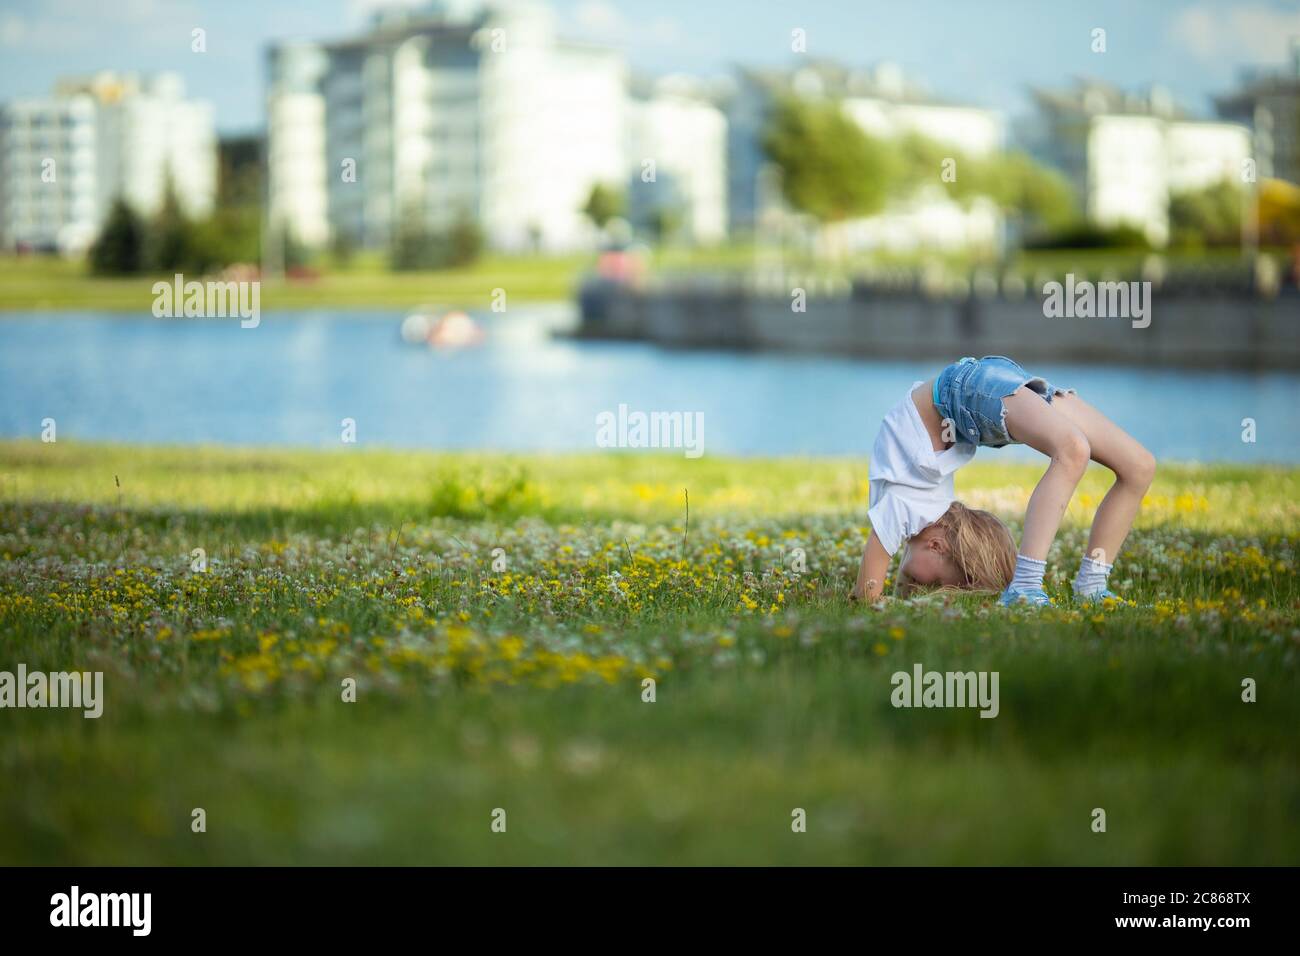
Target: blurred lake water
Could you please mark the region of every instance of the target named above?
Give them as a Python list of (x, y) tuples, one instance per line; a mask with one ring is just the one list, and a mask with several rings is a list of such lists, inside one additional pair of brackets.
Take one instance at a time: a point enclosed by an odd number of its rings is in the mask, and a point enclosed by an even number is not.
[[(343, 418), (355, 419), (358, 446), (595, 452), (597, 416), (626, 404), (630, 410), (703, 413), (705, 454), (867, 456), (880, 418), (914, 381), (932, 376), (941, 363), (879, 362), (821, 356), (664, 351), (642, 344), (578, 342), (549, 336), (554, 314), (524, 309), (480, 317), (489, 333), (483, 346), (443, 353), (403, 343), (398, 333), (402, 312), (341, 310), (267, 314), (256, 328), (242, 329), (237, 319), (170, 320), (83, 312), (0, 317), (0, 437), (38, 437), (43, 418), (56, 419), (59, 439), (149, 443), (201, 443), (338, 447)], [(1057, 384), (1072, 386), (1165, 460), (1300, 463), (1300, 372), (1246, 373), (1051, 364), (1030, 367)], [(980, 456), (1033, 457), (1025, 448), (1009, 448)], [(1255, 419), (1256, 443), (1241, 440), (1245, 418)]]

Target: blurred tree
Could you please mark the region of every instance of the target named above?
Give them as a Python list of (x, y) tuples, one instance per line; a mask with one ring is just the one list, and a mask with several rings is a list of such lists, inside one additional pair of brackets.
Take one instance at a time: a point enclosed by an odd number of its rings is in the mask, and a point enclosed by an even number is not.
[(789, 96), (778, 101), (769, 119), (763, 138), (764, 153), (782, 170), (782, 193), (792, 207), (815, 218), (822, 225), (869, 215), (880, 210), (896, 184), (897, 164), (887, 146), (869, 136), (833, 101), (814, 102)]
[(676, 234), (683, 224), (685, 217), (680, 206), (666, 206), (658, 206), (649, 212), (647, 219), (647, 227), (651, 236), (656, 244), (662, 244), (667, 242)]
[(419, 210), (409, 206), (402, 214), (395, 232), (390, 257), (391, 268), (397, 271), (412, 271), (436, 268), (437, 258), (436, 241), (429, 231)]
[(942, 182), (941, 176), (944, 160), (957, 159), (957, 180), (944, 184), (953, 196), (965, 196), (971, 193), (971, 171), (965, 156), (951, 147), (919, 133), (909, 132), (898, 138), (898, 154), (901, 167), (898, 179), (900, 185), (936, 182)]
[[(162, 207), (148, 223), (144, 254), (146, 268), (164, 272), (209, 272), (234, 263), (254, 263), (260, 260), (262, 236), (261, 199), (260, 139), (254, 137), (234, 138), (219, 142), (218, 188), (215, 210), (204, 219), (194, 220), (185, 213), (170, 173), (166, 178)], [(304, 251), (286, 237), (286, 265), (300, 265), (304, 257)]]
[(1289, 244), (1300, 243), (1300, 187), (1280, 179), (1262, 179), (1258, 188), (1258, 206), (1260, 237), (1262, 242), (1274, 244)]
[(105, 224), (90, 250), (90, 262), (94, 273), (107, 275), (139, 273), (144, 265), (144, 230), (140, 219), (125, 199), (120, 196), (114, 200)]
[(222, 207), (239, 206), (257, 206), (262, 202), (264, 177), (262, 159), (263, 137), (250, 135), (221, 138), (218, 143), (218, 205)]
[(358, 245), (354, 236), (349, 229), (336, 229), (330, 241), (330, 251), (332, 262), (335, 266), (348, 267), (354, 260)]
[(190, 254), (190, 268), (202, 271), (235, 263), (254, 263), (260, 261), (262, 238), (262, 197), (263, 181), (261, 136), (225, 137), (218, 142), (218, 187), (215, 211), (206, 219), (194, 224)]
[(431, 270), (467, 265), (478, 259), (485, 245), (480, 227), (467, 211), (462, 210), (449, 227), (441, 230), (430, 229), (417, 208), (412, 207), (402, 216), (394, 241), (390, 260), (391, 268), (400, 271)]
[(445, 265), (454, 266), (462, 266), (471, 264), (479, 258), (485, 245), (482, 231), (476, 221), (467, 211), (461, 208), (447, 235), (447, 260)]
[(145, 253), (147, 267), (152, 271), (173, 272), (183, 271), (191, 265), (195, 251), (193, 225), (185, 214), (176, 192), (174, 181), (169, 173), (165, 179), (162, 203), (157, 213), (149, 222)]
[[(998, 152), (985, 156), (973, 157), (919, 134), (912, 133), (902, 137), (900, 153), (906, 170), (905, 182), (939, 181), (954, 199), (968, 201), (977, 196), (989, 197), (1006, 214), (1019, 219), (1024, 235), (1038, 237), (1078, 224), (1079, 214), (1073, 187), (1064, 175), (1035, 161), (1025, 153), (1014, 151)], [(944, 181), (940, 174), (946, 160), (955, 160), (953, 181)]]
[(225, 267), (233, 263), (255, 263), (260, 261), (261, 231), (260, 210), (255, 206), (238, 205), (227, 208), (218, 208), (209, 218), (193, 223), (187, 255), (187, 269), (203, 272)]
[(1182, 247), (1222, 246), (1240, 244), (1243, 203), (1241, 189), (1228, 178), (1199, 190), (1186, 191), (1170, 195), (1169, 213), (1171, 244)]
[(1027, 249), (1107, 249), (1144, 250), (1150, 248), (1150, 243), (1142, 229), (1132, 225), (1101, 226), (1096, 224), (1077, 221), (1065, 228), (1056, 230), (1027, 239), (1024, 244)]
[(295, 270), (310, 266), (316, 258), (316, 251), (310, 246), (302, 241), (294, 229), (290, 228), (284, 232), (284, 265), (287, 270)]
[(1062, 173), (1038, 163), (1022, 152), (999, 153), (974, 165), (974, 189), (988, 195), (1006, 211), (1018, 214), (1028, 235), (1047, 233), (1067, 228), (1080, 220), (1078, 205), (1072, 184)]
[(610, 221), (622, 215), (625, 204), (624, 195), (614, 187), (601, 183), (595, 183), (592, 188), (584, 205), (582, 211), (598, 229), (604, 230)]

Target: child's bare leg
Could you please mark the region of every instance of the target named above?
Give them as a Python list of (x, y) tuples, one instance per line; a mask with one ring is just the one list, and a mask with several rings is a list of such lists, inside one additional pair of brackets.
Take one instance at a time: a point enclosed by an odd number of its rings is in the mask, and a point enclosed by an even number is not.
[[(1153, 479), (1156, 465), (1154, 456), (1138, 442), (1097, 410), (1074, 394), (1061, 394), (1054, 397), (1052, 406), (1077, 426), (1089, 442), (1092, 459), (1110, 469), (1117, 479), (1101, 502), (1093, 522), (1086, 554), (1104, 564), (1112, 564), (1121, 548)], [(1099, 559), (1096, 554), (1099, 548), (1102, 553)]]
[(1087, 468), (1091, 453), (1090, 444), (1084, 432), (1068, 417), (1029, 388), (1022, 386), (1003, 400), (1006, 411), (1006, 425), (1011, 436), (1048, 456), (1050, 464), (1031, 496), (1026, 512), (1020, 554), (1044, 562), (1075, 489)]

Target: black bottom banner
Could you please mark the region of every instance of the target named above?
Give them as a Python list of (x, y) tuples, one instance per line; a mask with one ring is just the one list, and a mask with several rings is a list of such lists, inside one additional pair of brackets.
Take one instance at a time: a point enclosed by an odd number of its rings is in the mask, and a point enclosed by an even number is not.
[(592, 931), (668, 933), (678, 923), (699, 937), (715, 926), (718, 935), (733, 940), (782, 932), (923, 932), (928, 943), (946, 938), (993, 941), (1099, 937), (1184, 943), (1198, 938), (1226, 946), (1293, 934), (1296, 869), (1269, 869), (607, 869), (99, 868), (31, 868), (0, 871), (0, 919), (6, 939), (50, 943), (74, 933), (78, 943), (158, 941), (339, 943), (398, 941), (445, 922), (445, 930), (489, 929), (495, 940), (515, 932), (531, 937), (589, 936)]

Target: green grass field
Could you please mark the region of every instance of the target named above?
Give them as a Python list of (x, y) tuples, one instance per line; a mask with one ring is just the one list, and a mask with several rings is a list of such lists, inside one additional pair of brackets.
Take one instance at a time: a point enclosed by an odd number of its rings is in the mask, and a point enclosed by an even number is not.
[[(345, 264), (322, 261), (319, 278), (262, 281), (259, 304), (262, 310), (373, 308), (409, 309), (425, 303), (483, 310), (492, 305), (494, 289), (504, 289), (513, 304), (572, 300), (594, 255), (542, 256), (487, 255), (470, 266), (425, 272), (389, 272), (382, 255), (364, 252)], [(149, 314), (154, 298), (152, 287), (156, 280), (172, 281), (172, 275), (108, 277), (90, 275), (85, 262), (55, 258), (0, 256), (0, 315), (41, 310), (89, 310)], [(1055, 273), (1138, 275), (1145, 253), (1121, 250), (1048, 250), (1021, 253), (1014, 265), (1028, 281), (1043, 271)], [(736, 244), (709, 248), (662, 248), (652, 253), (647, 267), (660, 275), (704, 271), (730, 273), (774, 267), (773, 250), (757, 255), (752, 246)], [(779, 259), (787, 269), (825, 276), (854, 274), (863, 267), (889, 264), (910, 268), (940, 260), (959, 273), (971, 267), (964, 257), (899, 256), (887, 261), (875, 256), (850, 257), (835, 267), (803, 250), (784, 250)], [(1171, 267), (1205, 266), (1232, 267), (1241, 257), (1232, 249), (1195, 253), (1172, 253), (1167, 257)]]
[[(572, 299), (582, 270), (588, 265), (591, 257), (579, 256), (553, 259), (488, 256), (471, 267), (437, 272), (390, 273), (363, 259), (350, 269), (327, 272), (315, 279), (263, 281), (260, 291), (261, 310), (368, 307), (406, 309), (427, 303), (486, 309), (491, 305), (494, 288), (505, 288), (511, 303)], [(81, 261), (43, 258), (0, 257), (0, 312), (84, 309), (149, 314), (154, 300), (152, 283), (171, 276), (104, 277), (91, 275)]]
[[(845, 601), (865, 535), (865, 462), (734, 461), (634, 455), (546, 456), (151, 448), (0, 442), (0, 670), (103, 670), (106, 704), (98, 721), (69, 710), (0, 709), (0, 864), (405, 863), (1294, 864), (1300, 855), (1300, 617), (1294, 557), (1300, 534), (1300, 469), (1164, 466), (1112, 582), (1139, 606), (1077, 608), (1067, 586), (1107, 474), (1089, 472), (1053, 554), (1048, 584), (1059, 604), (1046, 612), (1001, 610), (979, 595), (858, 609)], [(1000, 711), (893, 708), (891, 675), (920, 663), (928, 670), (999, 672)], [(1039, 470), (975, 463), (958, 475), (961, 497), (1017, 522)], [(1258, 702), (1242, 702), (1243, 679), (1256, 681)], [(1092, 832), (1094, 807), (1106, 810), (1106, 833)], [(206, 833), (191, 830), (194, 809), (206, 811)], [(806, 833), (791, 830), (795, 810), (806, 811)], [(491, 830), (496, 809), (505, 810), (506, 832)]]

